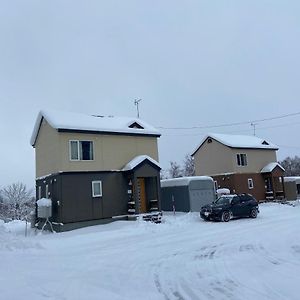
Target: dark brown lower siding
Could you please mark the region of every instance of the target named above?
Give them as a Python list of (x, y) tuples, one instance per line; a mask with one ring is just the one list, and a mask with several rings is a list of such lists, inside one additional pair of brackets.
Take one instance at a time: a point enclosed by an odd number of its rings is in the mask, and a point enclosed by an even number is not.
[[(145, 162), (136, 167), (134, 170), (127, 172), (114, 171), (68, 172), (53, 174), (36, 180), (36, 198), (42, 197), (51, 198), (52, 202), (52, 216), (50, 220), (57, 224), (64, 224), (58, 231), (62, 231), (105, 222), (113, 217), (122, 217), (128, 214), (129, 201), (135, 201), (135, 211), (139, 213), (138, 206), (139, 208), (138, 195), (134, 188), (134, 199), (130, 200), (131, 190), (130, 182), (134, 185), (138, 177), (144, 178), (146, 186), (147, 211), (160, 210), (160, 188), (159, 173), (160, 169), (156, 166)], [(92, 181), (102, 181), (102, 197), (93, 197), (92, 192)]]
[[(264, 200), (265, 198), (265, 184), (263, 176), (261, 174), (253, 173), (246, 174), (226, 174), (222, 175), (212, 176), (215, 181), (217, 181), (218, 188), (228, 188), (231, 193), (248, 193), (252, 195), (259, 201)], [(253, 179), (253, 188), (249, 190), (248, 183), (248, 179)]]
[[(45, 191), (48, 184), (48, 196), (52, 199), (53, 207), (53, 214), (52, 221), (59, 223), (68, 223), (86, 221), (109, 218), (127, 213), (128, 206), (127, 187), (127, 180), (121, 172), (76, 172), (72, 173), (63, 173), (54, 175), (37, 181), (37, 195), (39, 185), (42, 189), (42, 197), (47, 197)], [(102, 181), (102, 197), (92, 197), (92, 181), (98, 181)]]

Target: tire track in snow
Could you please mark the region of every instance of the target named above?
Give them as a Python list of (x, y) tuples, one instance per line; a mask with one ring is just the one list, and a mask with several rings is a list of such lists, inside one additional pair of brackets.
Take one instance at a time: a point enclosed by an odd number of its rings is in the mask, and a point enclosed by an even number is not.
[[(187, 259), (187, 253), (175, 253), (158, 264), (154, 276), (155, 285), (159, 293), (163, 295), (166, 300), (183, 300), (190, 299), (194, 300), (199, 299), (238, 299), (236, 296), (239, 285), (234, 282), (231, 278), (226, 278), (218, 277), (219, 266), (218, 259), (218, 249), (223, 245), (214, 245), (210, 246), (205, 246), (191, 252), (189, 256), (189, 262), (193, 267), (184, 268), (186, 263), (181, 261)], [(165, 278), (165, 276), (159, 274), (177, 274), (175, 282), (173, 278)], [(193, 278), (194, 286), (190, 286), (189, 278)], [(195, 285), (195, 278), (199, 281), (199, 285)]]

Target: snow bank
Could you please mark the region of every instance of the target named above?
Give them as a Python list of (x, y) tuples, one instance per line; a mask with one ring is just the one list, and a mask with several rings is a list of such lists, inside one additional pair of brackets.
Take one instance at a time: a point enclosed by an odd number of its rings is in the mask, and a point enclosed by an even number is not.
[[(3, 231), (3, 221), (1, 225), (0, 256), (1, 299), (109, 299), (113, 300), (142, 299), (224, 299), (237, 300), (241, 299), (278, 300), (286, 299), (299, 300), (298, 280), (300, 271), (300, 237), (299, 233), (300, 221), (300, 206), (285, 205), (274, 203), (260, 204), (260, 213), (256, 219), (247, 218), (232, 220), (228, 223), (218, 222), (206, 222), (201, 220), (198, 213), (164, 213), (162, 224), (154, 224), (141, 221), (133, 222), (119, 221), (104, 225), (93, 226), (58, 234), (32, 236), (26, 238)], [(36, 246), (36, 240), (43, 246), (42, 250), (25, 249)], [(11, 223), (11, 229), (16, 231), (21, 224)]]
[(22, 221), (16, 220), (6, 223), (0, 219), (0, 251), (13, 251), (17, 250), (36, 249), (42, 249), (40, 244), (30, 239), (29, 236), (34, 235), (34, 230), (30, 228), (30, 224), (28, 222), (27, 233), (28, 237), (26, 239), (25, 234), (26, 226), (26, 222)]

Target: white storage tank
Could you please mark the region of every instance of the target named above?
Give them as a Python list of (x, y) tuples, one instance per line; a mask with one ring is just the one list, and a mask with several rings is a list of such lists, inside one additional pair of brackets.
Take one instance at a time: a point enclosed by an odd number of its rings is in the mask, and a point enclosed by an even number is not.
[(40, 218), (48, 219), (49, 218), (52, 216), (52, 203), (51, 199), (46, 198), (42, 198), (37, 201), (37, 217)]

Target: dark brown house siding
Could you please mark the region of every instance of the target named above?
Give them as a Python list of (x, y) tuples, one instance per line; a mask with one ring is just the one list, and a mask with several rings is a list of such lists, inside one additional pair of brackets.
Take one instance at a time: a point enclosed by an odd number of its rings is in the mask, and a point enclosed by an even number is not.
[[(39, 196), (52, 199), (52, 218), (49, 220), (54, 223), (55, 230), (59, 231), (63, 231), (96, 224), (108, 222), (113, 217), (128, 217), (129, 201), (135, 201), (135, 212), (139, 214), (139, 198), (136, 189), (133, 189), (133, 199), (129, 190), (132, 186), (136, 186), (138, 179), (142, 178), (145, 183), (145, 195), (147, 212), (151, 212), (160, 210), (160, 168), (148, 161), (145, 161), (132, 170), (126, 172), (120, 171), (90, 172), (64, 172), (55, 174), (36, 180), (36, 198), (39, 199)], [(92, 181), (101, 181), (102, 185), (102, 197), (93, 197), (92, 192)], [(41, 195), (38, 194), (41, 189)], [(47, 188), (48, 194), (45, 193)]]
[[(264, 179), (262, 175), (258, 173), (250, 173), (246, 174), (226, 174), (222, 175), (212, 176), (217, 183), (218, 188), (228, 188), (231, 193), (247, 193), (251, 194), (259, 201), (265, 199), (265, 186)], [(248, 179), (252, 179), (253, 183), (253, 187), (251, 190), (248, 185)]]
[[(121, 172), (73, 172), (71, 173), (62, 173), (50, 176), (46, 178), (36, 181), (37, 189), (37, 199), (39, 186), (41, 186), (42, 192), (42, 197), (46, 197), (45, 191), (48, 184), (49, 196), (52, 199), (53, 213), (52, 221), (58, 223), (68, 223), (86, 221), (109, 218), (127, 213), (127, 200), (126, 196), (127, 190), (127, 180)], [(102, 197), (92, 197), (92, 181), (98, 181), (99, 179), (102, 183)]]

